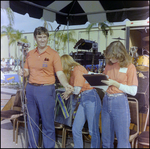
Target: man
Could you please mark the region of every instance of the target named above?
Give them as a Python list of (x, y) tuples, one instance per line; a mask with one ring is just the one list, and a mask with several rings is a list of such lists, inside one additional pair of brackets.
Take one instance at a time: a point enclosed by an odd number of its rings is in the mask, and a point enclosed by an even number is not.
[(1, 71), (4, 73), (5, 70), (7, 65), (5, 59), (6, 58), (2, 58), (1, 63)]
[(38, 146), (39, 128), (38, 130), (40, 116), (42, 121), (43, 143), (43, 147), (46, 148), (54, 148), (55, 146), (55, 133), (54, 118), (55, 96), (55, 85), (54, 87), (55, 79), (55, 72), (60, 82), (64, 87), (66, 90), (71, 92), (73, 91), (73, 87), (69, 85), (69, 84), (65, 75), (64, 75), (59, 54), (54, 50), (49, 47), (51, 46), (47, 46), (49, 34), (47, 29), (43, 27), (39, 27), (35, 29), (34, 34), (34, 39), (35, 39), (37, 43), (37, 47), (34, 49), (28, 52), (25, 63), (24, 68), (24, 72), (20, 70), (20, 75), (24, 75), (26, 78), (29, 74), (29, 82), (26, 87), (27, 107), (27, 122), (29, 137), (29, 146), (27, 147), (33, 148), (37, 148)]

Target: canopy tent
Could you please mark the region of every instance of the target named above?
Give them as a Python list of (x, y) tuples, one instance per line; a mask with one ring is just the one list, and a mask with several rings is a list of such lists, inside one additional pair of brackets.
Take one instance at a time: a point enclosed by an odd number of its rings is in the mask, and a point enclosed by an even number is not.
[[(24, 15), (28, 13), (30, 17), (36, 18), (39, 19), (43, 17), (45, 21), (49, 21), (52, 22), (56, 21), (58, 24), (67, 25), (67, 33), (69, 29), (69, 26), (74, 25), (82, 25), (86, 23), (87, 22), (93, 23), (97, 23), (106, 21), (113, 22), (120, 22), (126, 20), (124, 19), (128, 19), (132, 21), (139, 20), (144, 20), (148, 18), (149, 16), (149, 1), (105, 1), (101, 0), (93, 1), (82, 1), (76, 0), (64, 1), (60, 1), (55, 0), (51, 1), (1, 1), (1, 8), (5, 8), (10, 7), (13, 11), (21, 14)], [(68, 55), (69, 53), (69, 33), (68, 35)], [(54, 42), (54, 46), (55, 48), (55, 44)], [(55, 38), (54, 41), (55, 43)]]
[[(76, 0), (64, 1), (59, 1), (53, 0), (55, 1), (1, 1), (1, 8), (5, 8), (9, 7), (15, 12), (24, 15), (28, 13), (30, 17), (36, 18), (39, 19), (43, 17), (45, 21), (49, 21), (52, 22), (56, 21), (59, 24), (70, 26), (71, 25), (82, 25), (86, 23), (86, 22), (95, 23), (107, 21), (112, 22), (120, 22), (126, 20), (124, 19), (128, 19), (132, 21), (139, 20), (144, 20), (148, 18), (149, 16), (149, 1), (106, 1), (102, 0), (92, 1), (80, 1)], [(69, 43), (69, 37), (68, 39), (68, 45)], [(69, 49), (69, 44), (68, 46), (68, 51)], [(25, 139), (26, 141), (26, 137), (25, 135)], [(26, 133), (26, 128), (25, 131)]]
[[(52, 22), (55, 21), (59, 24), (65, 25), (81, 25), (87, 23), (85, 22), (95, 23), (107, 21), (112, 22), (120, 22), (126, 20), (124, 19), (128, 19), (132, 21), (137, 20), (144, 20), (148, 18), (149, 16), (149, 2), (147, 1), (105, 1), (101, 0), (93, 1), (80, 1), (76, 0), (64, 1), (58, 1), (55, 0), (51, 1), (4, 1), (0, 2), (2, 3), (1, 7), (4, 8), (10, 7), (13, 11), (24, 15), (24, 14), (28, 13), (30, 17), (36, 18), (39, 19), (43, 16), (44, 20)], [(69, 24), (68, 23), (69, 20)]]

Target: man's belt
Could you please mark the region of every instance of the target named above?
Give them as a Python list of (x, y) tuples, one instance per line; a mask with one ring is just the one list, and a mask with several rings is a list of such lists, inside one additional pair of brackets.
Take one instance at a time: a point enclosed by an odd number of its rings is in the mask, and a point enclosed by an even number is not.
[(51, 85), (53, 84), (42, 84), (32, 83), (28, 83), (35, 86), (42, 86)]

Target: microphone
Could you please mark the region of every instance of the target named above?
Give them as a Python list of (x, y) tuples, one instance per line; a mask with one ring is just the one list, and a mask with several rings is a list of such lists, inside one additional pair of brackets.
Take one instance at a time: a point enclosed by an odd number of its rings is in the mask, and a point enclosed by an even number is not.
[(18, 41), (17, 44), (17, 46), (22, 46), (26, 48), (30, 48), (31, 47), (30, 43), (26, 43)]
[(60, 23), (59, 26), (54, 30), (57, 31), (58, 31), (60, 26), (62, 25)]

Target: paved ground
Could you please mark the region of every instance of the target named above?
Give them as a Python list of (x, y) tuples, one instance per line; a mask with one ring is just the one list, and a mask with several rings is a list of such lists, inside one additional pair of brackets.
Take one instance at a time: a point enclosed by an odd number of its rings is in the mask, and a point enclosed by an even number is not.
[[(15, 144), (15, 142), (13, 142), (13, 126), (10, 120), (8, 119), (6, 119), (1, 121), (1, 148), (24, 148), (26, 147), (25, 134), (24, 136), (25, 132), (24, 127), (19, 127), (18, 138), (18, 144)], [(1, 110), (10, 99), (12, 94), (16, 94), (17, 90), (17, 89), (3, 88), (1, 86)], [(74, 146), (72, 137), (71, 137), (67, 139), (66, 144), (66, 148), (73, 148)], [(55, 148), (61, 148), (62, 144), (61, 145), (62, 140), (61, 135), (58, 135), (57, 138), (57, 142), (55, 144)], [(84, 141), (84, 147), (86, 148), (90, 148), (90, 142), (88, 142)]]
[[(13, 142), (13, 127), (11, 122), (9, 121), (11, 120), (6, 119), (2, 121), (1, 122), (1, 148), (25, 148), (26, 144), (25, 143), (25, 138), (24, 133), (25, 135), (24, 128), (25, 127), (20, 127), (18, 134), (18, 144), (15, 144), (15, 142)], [(73, 148), (74, 146), (73, 140), (72, 137), (70, 138), (68, 138), (66, 142), (66, 148)], [(62, 144), (61, 145), (62, 139), (60, 135), (58, 135), (57, 138), (57, 142), (55, 144), (55, 148), (61, 148)], [(84, 141), (84, 148), (90, 148), (90, 142)]]

